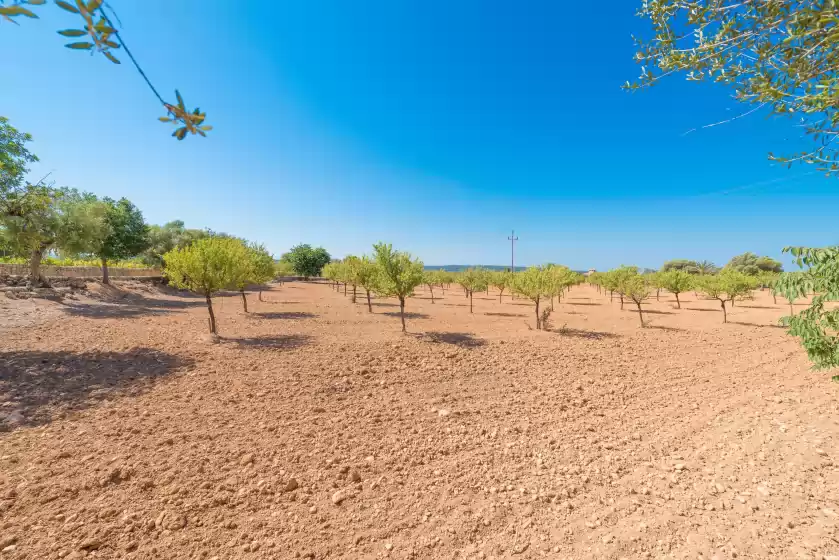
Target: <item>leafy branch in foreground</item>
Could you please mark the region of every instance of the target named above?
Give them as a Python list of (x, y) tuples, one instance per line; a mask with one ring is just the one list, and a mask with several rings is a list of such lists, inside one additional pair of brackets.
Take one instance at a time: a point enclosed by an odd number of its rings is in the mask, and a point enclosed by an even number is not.
[[(839, 308), (827, 306), (828, 302), (839, 302), (839, 247), (813, 248), (787, 247), (783, 251), (791, 254), (798, 265), (808, 269), (802, 273), (783, 274), (778, 283), (786, 284), (787, 293), (805, 296), (811, 292), (815, 292), (809, 307), (796, 315), (782, 318), (781, 323), (787, 326), (791, 335), (799, 337), (810, 359), (816, 369), (825, 369), (839, 367)], [(839, 376), (834, 376), (833, 380), (839, 380)]]
[(775, 157), (770, 153), (769, 158), (790, 165), (795, 162), (814, 164), (829, 174), (839, 173), (839, 153), (832, 145), (839, 132), (839, 113), (836, 109), (836, 99), (839, 94), (839, 75), (836, 70), (839, 53), (839, 27), (837, 23), (837, 4), (835, 0), (784, 0), (762, 1), (722, 0), (645, 0), (637, 15), (652, 23), (652, 36), (647, 40), (635, 40), (637, 49), (635, 60), (642, 65), (641, 77), (634, 83), (627, 82), (623, 87), (632, 91), (655, 84), (663, 77), (682, 72), (689, 81), (713, 81), (733, 87), (735, 100), (753, 105), (752, 109), (732, 118), (708, 125), (703, 128), (727, 123), (765, 108), (773, 115), (801, 115), (801, 127), (819, 143), (812, 151), (789, 157)]
[[(72, 50), (99, 52), (114, 64), (122, 64), (112, 51), (122, 48), (147, 85), (167, 111), (167, 116), (158, 118), (161, 122), (172, 123), (178, 126), (172, 135), (182, 141), (188, 133), (206, 137), (206, 132), (213, 130), (211, 126), (203, 124), (207, 116), (198, 109), (191, 110), (187, 109), (179, 92), (175, 90), (177, 103), (173, 104), (165, 101), (139, 64), (105, 11), (106, 6), (102, 0), (76, 0), (70, 1), (56, 0), (55, 4), (64, 11), (82, 17), (81, 28), (77, 29), (71, 28), (59, 30), (58, 34), (71, 39), (90, 39), (69, 42), (65, 46)], [(38, 20), (38, 15), (26, 6), (43, 6), (47, 0), (14, 0), (10, 2), (0, 0), (0, 18), (13, 23), (19, 24), (14, 18), (25, 17)]]

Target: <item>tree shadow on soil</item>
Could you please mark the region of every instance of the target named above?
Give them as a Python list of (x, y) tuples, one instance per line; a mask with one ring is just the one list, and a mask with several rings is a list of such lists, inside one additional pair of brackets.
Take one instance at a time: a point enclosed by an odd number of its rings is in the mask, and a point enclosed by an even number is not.
[(488, 316), (509, 317), (527, 317), (530, 316), (526, 314), (497, 312), (487, 312), (484, 314)]
[(379, 302), (372, 302), (371, 304), (372, 306), (389, 307), (399, 307), (399, 304), (395, 303)]
[(771, 324), (763, 324), (747, 322), (735, 321), (728, 321), (729, 324), (734, 324), (744, 326), (757, 327), (762, 328), (766, 328), (785, 329), (785, 327), (781, 325)]
[(778, 304), (777, 306), (752, 305), (751, 305), (743, 305), (741, 304), (736, 306), (741, 308), (758, 309), (780, 309), (782, 306), (782, 304)]
[(512, 305), (521, 306), (534, 307), (534, 304), (532, 303), (523, 303), (511, 302)]
[(254, 313), (253, 316), (265, 319), (308, 319), (315, 318), (317, 315), (307, 312), (266, 312)]
[(647, 324), (644, 328), (654, 329), (666, 331), (677, 332), (685, 332), (685, 329), (681, 328), (674, 327), (661, 325), (653, 325)]
[(696, 308), (681, 308), (685, 310), (704, 312), (711, 312), (720, 313), (722, 309), (716, 309)]
[(469, 333), (447, 332), (442, 332), (435, 331), (424, 333), (423, 337), (428, 339), (431, 343), (441, 343), (453, 345), (465, 348), (473, 348), (486, 345), (486, 340), (480, 338), (476, 338), (473, 334)]
[[(645, 314), (659, 314), (670, 315), (675, 313), (668, 311), (655, 310), (651, 309), (646, 309), (642, 308), (642, 313)], [(637, 308), (635, 309), (625, 309), (625, 311), (630, 311), (634, 313), (637, 313)]]
[(565, 328), (552, 331), (561, 336), (576, 338), (592, 339), (595, 340), (619, 338), (620, 335), (614, 333), (608, 332), (589, 331), (567, 327)]
[(441, 304), (444, 306), (457, 307), (465, 307), (469, 305), (467, 304), (462, 304), (446, 303)]
[(269, 336), (263, 336), (244, 338), (224, 338), (220, 340), (225, 343), (232, 343), (242, 347), (281, 349), (289, 350), (301, 347), (310, 344), (313, 338), (308, 335), (298, 334), (289, 334), (291, 335)]
[(141, 316), (148, 316), (161, 315), (206, 305), (205, 300), (194, 294), (177, 292), (177, 297), (182, 298), (175, 300), (146, 297), (138, 293), (126, 291), (114, 286), (101, 286), (100, 291), (88, 294), (93, 302), (64, 301), (62, 309), (67, 315), (94, 318), (129, 318)]
[(580, 306), (598, 306), (602, 305), (601, 303), (587, 302), (573, 302), (567, 301), (563, 303), (565, 303), (569, 305)]
[[(405, 319), (426, 319), (430, 316), (424, 313), (410, 312), (405, 312), (404, 315)], [(397, 311), (392, 312), (387, 312), (383, 313), (383, 315), (400, 318), (401, 314)]]
[[(19, 411), (23, 418), (23, 425), (43, 425), (71, 410), (80, 410), (94, 406), (99, 402), (121, 396), (135, 396), (150, 390), (157, 380), (180, 369), (191, 367), (194, 361), (148, 348), (136, 348), (126, 352), (91, 352), (77, 353), (62, 351), (0, 351), (0, 401), (11, 402), (11, 408), (4, 408), (4, 412)], [(0, 421), (0, 432), (5, 427)]]

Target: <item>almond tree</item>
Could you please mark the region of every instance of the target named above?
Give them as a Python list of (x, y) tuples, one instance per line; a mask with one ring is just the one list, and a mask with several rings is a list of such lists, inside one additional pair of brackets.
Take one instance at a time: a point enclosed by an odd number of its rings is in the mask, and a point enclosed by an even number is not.
[(473, 313), (473, 295), (475, 291), (481, 292), (487, 289), (489, 278), (485, 270), (478, 268), (469, 268), (460, 275), (459, 282), (465, 289), (470, 303), (470, 313)]
[(352, 285), (352, 291), (351, 302), (356, 304), (357, 296), (357, 287), (360, 283), (360, 276), (362, 269), (361, 259), (352, 255), (346, 257), (343, 262), (343, 268), (346, 280), (348, 282)]
[(490, 285), (498, 289), (499, 291), (499, 303), (501, 303), (504, 291), (510, 287), (513, 273), (509, 271), (499, 271), (491, 274), (490, 279)]
[(732, 301), (738, 297), (749, 296), (756, 286), (754, 278), (750, 276), (732, 269), (725, 269), (717, 275), (700, 276), (696, 278), (696, 288), (703, 293), (712, 299), (718, 300), (722, 309), (724, 318), (724, 323), (727, 323), (727, 317), (726, 302)]
[(365, 289), (368, 307), (368, 312), (372, 314), (371, 292), (376, 290), (379, 272), (375, 262), (374, 263), (367, 255), (360, 257), (359, 270), (357, 278), (358, 284)]
[(321, 273), (323, 277), (329, 280), (335, 290), (338, 291), (339, 282), (338, 277), (338, 263), (334, 262), (330, 262), (325, 265), (324, 266)]
[(433, 290), (434, 286), (440, 284), (440, 276), (438, 271), (424, 271), (423, 276), (423, 283), (428, 287), (431, 297), (432, 304), (435, 303)]
[(405, 299), (412, 294), (414, 289), (422, 283), (424, 267), (420, 260), (412, 258), (408, 252), (394, 251), (391, 244), (379, 243), (373, 246), (375, 260), (378, 270), (378, 278), (376, 284), (377, 292), (385, 296), (396, 297), (399, 301), (402, 326), (402, 333), (407, 332), (405, 321)]
[(274, 261), (273, 257), (262, 244), (248, 243), (242, 240), (237, 240), (244, 246), (245, 252), (237, 255), (241, 260), (234, 265), (235, 277), (232, 283), (232, 287), (239, 291), (242, 299), (244, 312), (248, 313), (248, 304), (246, 291), (247, 285), (262, 284), (274, 277)]
[(680, 303), (679, 294), (691, 289), (694, 283), (695, 276), (683, 270), (673, 269), (658, 274), (656, 280), (660, 286), (674, 294), (677, 304), (677, 308), (680, 309)]
[(619, 292), (635, 303), (637, 308), (641, 327), (645, 327), (641, 305), (644, 300), (648, 298), (652, 291), (652, 287), (647, 278), (636, 272), (635, 274), (627, 273), (619, 275)]
[(516, 272), (513, 276), (513, 280), (511, 290), (525, 298), (529, 299), (535, 303), (536, 325), (536, 330), (542, 330), (542, 325), (540, 311), (540, 305), (541, 299), (550, 291), (550, 280), (549, 273), (541, 267), (530, 267), (524, 271)]
[(209, 329), (212, 334), (217, 334), (217, 326), (212, 304), (213, 294), (232, 285), (241, 274), (239, 267), (248, 261), (247, 249), (241, 241), (235, 238), (212, 236), (197, 241), (186, 247), (172, 250), (164, 255), (164, 274), (173, 286), (204, 295), (209, 313)]

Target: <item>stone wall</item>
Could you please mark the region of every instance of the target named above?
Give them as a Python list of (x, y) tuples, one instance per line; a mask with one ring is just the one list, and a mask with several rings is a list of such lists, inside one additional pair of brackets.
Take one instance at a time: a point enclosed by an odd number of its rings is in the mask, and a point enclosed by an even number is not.
[[(79, 278), (88, 277), (101, 278), (102, 272), (101, 267), (74, 267), (43, 265), (41, 267), (41, 273), (48, 278), (59, 277)], [(109, 276), (113, 278), (136, 277), (161, 277), (161, 271), (156, 269), (148, 268), (139, 269), (133, 268), (123, 268), (109, 267)], [(0, 276), (29, 276), (29, 264), (12, 264), (0, 263)]]

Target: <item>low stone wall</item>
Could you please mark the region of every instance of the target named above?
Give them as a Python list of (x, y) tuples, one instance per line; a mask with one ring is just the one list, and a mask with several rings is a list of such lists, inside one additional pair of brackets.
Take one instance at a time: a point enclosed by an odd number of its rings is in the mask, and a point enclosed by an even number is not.
[[(41, 273), (48, 278), (53, 277), (83, 278), (88, 277), (101, 278), (103, 270), (99, 267), (72, 267), (45, 265), (41, 267)], [(137, 268), (124, 268), (108, 267), (110, 278), (137, 277), (159, 277), (162, 275), (160, 270), (149, 268), (135, 269)], [(29, 276), (29, 265), (25, 264), (14, 264), (0, 263), (0, 275), (7, 276)]]

